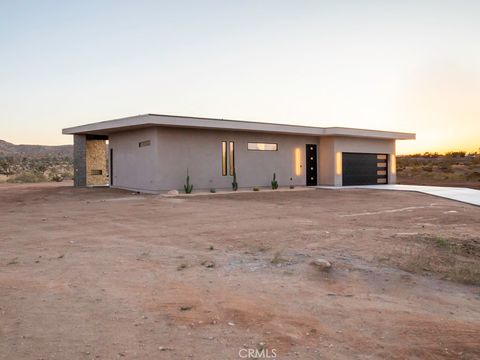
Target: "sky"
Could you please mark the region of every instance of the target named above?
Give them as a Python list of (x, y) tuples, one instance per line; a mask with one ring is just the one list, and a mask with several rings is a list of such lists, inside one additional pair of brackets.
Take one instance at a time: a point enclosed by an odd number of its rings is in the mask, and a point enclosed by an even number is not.
[(46, 144), (72, 144), (71, 136), (61, 135), (61, 128), (146, 113), (198, 116), (316, 126), (338, 126), (412, 132), (417, 133), (417, 141), (397, 141), (397, 153), (458, 150), (474, 151), (480, 149), (480, 0), (326, 1), (281, 0), (161, 1), (47, 1), (0, 0), (0, 139), (15, 143)]

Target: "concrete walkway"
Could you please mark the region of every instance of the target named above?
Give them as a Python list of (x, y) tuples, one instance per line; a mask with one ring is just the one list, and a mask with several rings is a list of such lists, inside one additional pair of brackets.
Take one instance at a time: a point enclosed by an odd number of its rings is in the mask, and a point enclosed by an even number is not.
[(467, 188), (449, 187), (431, 186), (410, 185), (390, 184), (385, 185), (365, 185), (337, 187), (331, 186), (318, 186), (317, 189), (335, 189), (339, 190), (344, 189), (368, 189), (387, 190), (410, 191), (414, 191), (445, 198), (462, 202), (478, 206), (480, 206), (480, 190), (478, 190)]

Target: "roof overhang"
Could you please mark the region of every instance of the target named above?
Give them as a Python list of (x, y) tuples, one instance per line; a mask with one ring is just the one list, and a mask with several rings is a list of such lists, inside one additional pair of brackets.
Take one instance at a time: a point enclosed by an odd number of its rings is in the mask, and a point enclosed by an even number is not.
[(149, 114), (141, 115), (94, 123), (62, 129), (62, 134), (73, 134), (108, 135), (117, 132), (143, 128), (160, 126), (205, 129), (260, 132), (285, 134), (319, 136), (337, 136), (360, 137), (384, 139), (415, 139), (415, 133), (410, 133), (372, 130), (337, 127), (316, 127), (244, 121), (193, 117)]

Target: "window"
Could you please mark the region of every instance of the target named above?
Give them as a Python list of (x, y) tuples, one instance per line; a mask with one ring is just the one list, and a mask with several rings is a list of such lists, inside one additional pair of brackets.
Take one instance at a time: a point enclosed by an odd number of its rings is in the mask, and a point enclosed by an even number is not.
[(248, 150), (255, 151), (277, 151), (278, 149), (278, 144), (274, 143), (248, 143), (248, 147), (247, 145)]
[(147, 141), (142, 141), (138, 143), (139, 147), (143, 147), (150, 146), (151, 142), (150, 140), (145, 140)]
[(222, 176), (226, 176), (227, 174), (227, 143), (226, 141), (222, 141)]
[(102, 175), (103, 173), (103, 171), (102, 170), (98, 170), (92, 169), (91, 171), (91, 175)]
[(229, 143), (229, 155), (230, 169), (229, 167), (230, 176), (233, 176), (234, 174), (235, 163), (234, 148), (234, 143), (235, 142), (231, 141)]

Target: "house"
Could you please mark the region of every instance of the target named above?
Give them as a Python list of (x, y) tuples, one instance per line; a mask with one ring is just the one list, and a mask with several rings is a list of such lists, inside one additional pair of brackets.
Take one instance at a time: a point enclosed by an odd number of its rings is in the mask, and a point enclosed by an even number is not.
[(231, 188), (234, 172), (240, 187), (269, 186), (274, 172), (280, 186), (296, 185), (301, 186), (331, 185), (338, 186), (365, 184), (377, 184), (396, 183), (395, 140), (415, 139), (415, 134), (336, 127), (315, 127), (180, 116), (146, 114), (63, 129), (63, 134), (74, 135), (74, 186), (106, 186), (145, 192), (159, 192), (174, 189), (182, 189), (188, 172), (194, 189)]

